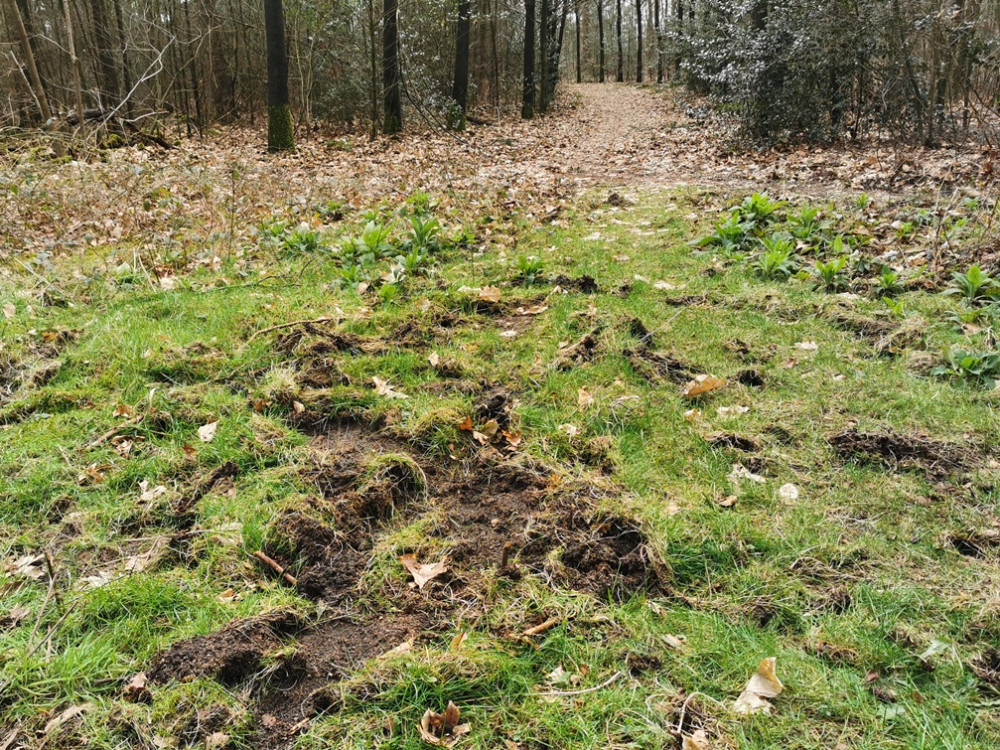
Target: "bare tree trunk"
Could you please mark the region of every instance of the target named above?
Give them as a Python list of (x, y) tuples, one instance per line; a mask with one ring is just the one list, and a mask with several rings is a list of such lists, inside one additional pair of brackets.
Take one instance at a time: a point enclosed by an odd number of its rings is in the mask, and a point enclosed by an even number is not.
[(637, 26), (637, 69), (636, 81), (640, 83), (643, 82), (644, 65), (643, 62), (643, 38), (642, 13), (641, 0), (636, 0)]
[(549, 102), (548, 97), (548, 90), (550, 55), (550, 41), (549, 37), (550, 29), (551, 0), (541, 0), (541, 9), (539, 27), (540, 80), (539, 112), (544, 114), (547, 110)]
[(131, 118), (133, 114), (133, 106), (131, 94), (134, 85), (133, 83), (130, 65), (126, 32), (121, 4), (121, 0), (114, 0), (114, 8), (122, 61), (122, 76), (123, 88), (122, 93), (125, 97), (125, 108), (127, 116)]
[(582, 81), (581, 44), (581, 24), (579, 0), (577, 0), (574, 10), (575, 12), (576, 39), (575, 51), (576, 53), (576, 80), (579, 85)]
[(469, 68), (470, 27), (471, 5), (470, 0), (459, 0), (458, 15), (456, 29), (456, 47), (452, 96), (453, 103), (449, 113), (448, 126), (454, 130), (464, 130), (466, 126), (466, 115), (468, 95)]
[(285, 36), (282, 0), (264, 0), (264, 13), (267, 53), (268, 151), (275, 152), (294, 149), (294, 134), (290, 106), (287, 51), (285, 45)]
[(383, 132), (387, 134), (395, 134), (401, 132), (403, 126), (401, 92), (401, 79), (398, 55), (398, 0), (384, 0), (383, 13), (383, 89), (384, 109)]
[(617, 64), (617, 74), (616, 79), (619, 83), (624, 81), (624, 58), (622, 36), (622, 0), (616, 0), (617, 15), (616, 20), (617, 46), (618, 55)]
[(74, 78), (74, 90), (77, 114), (79, 119), (80, 129), (85, 128), (82, 74), (81, 64), (77, 55), (69, 0), (63, 0), (67, 37), (67, 42)]
[(535, 107), (535, 0), (525, 0), (525, 21), (523, 59), (522, 90), (522, 105), (521, 116), (524, 120), (533, 118)]
[(92, 20), (97, 44), (96, 54), (100, 76), (99, 94), (101, 106), (106, 107), (116, 105), (120, 98), (120, 84), (117, 70), (114, 59), (112, 35), (103, 0), (90, 0)]
[(48, 100), (37, 69), (35, 57), (23, 19), (17, 6), (13, 0), (4, 0), (6, 4), (8, 17), (13, 20), (22, 48), (29, 74), (33, 95), (38, 105), (42, 119), (46, 122), (52, 119), (52, 115)]
[(606, 67), (605, 54), (604, 13), (603, 15), (603, 0), (597, 0), (598, 29), (599, 41), (599, 82), (605, 83), (605, 71)]
[(664, 80), (664, 61), (663, 38), (660, 13), (661, 7), (661, 0), (653, 0), (654, 20), (656, 49), (657, 79), (657, 84), (662, 84)]

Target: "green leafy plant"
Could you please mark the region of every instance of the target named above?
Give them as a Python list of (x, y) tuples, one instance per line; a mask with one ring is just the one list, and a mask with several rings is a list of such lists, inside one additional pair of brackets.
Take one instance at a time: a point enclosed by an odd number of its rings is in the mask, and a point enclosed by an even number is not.
[(286, 234), (282, 240), (282, 252), (287, 258), (316, 252), (322, 247), (320, 231), (303, 224)]
[(881, 273), (875, 278), (875, 292), (881, 298), (892, 297), (900, 293), (904, 290), (904, 286), (901, 274), (886, 266), (882, 268)]
[(814, 287), (830, 293), (842, 291), (849, 287), (849, 281), (844, 271), (847, 266), (847, 257), (839, 257), (828, 262), (818, 261), (815, 266), (810, 272), (814, 279)]
[(411, 229), (411, 240), (413, 245), (418, 248), (429, 248), (436, 243), (436, 237), (440, 231), (441, 226), (438, 220), (433, 217), (425, 217), (422, 215), (414, 215), (410, 217)]
[(414, 214), (420, 214), (427, 215), (436, 207), (430, 194), (422, 191), (418, 191), (407, 197), (406, 204)]
[(745, 251), (750, 240), (753, 224), (747, 221), (742, 221), (738, 212), (734, 212), (726, 221), (716, 224), (714, 233), (698, 240), (695, 245), (701, 247), (718, 247), (723, 254), (731, 255), (738, 252)]
[(288, 229), (288, 225), (287, 221), (276, 220), (272, 221), (265, 221), (258, 225), (257, 232), (265, 242), (276, 244), (281, 242)]
[(778, 221), (780, 217), (779, 212), (788, 204), (784, 202), (771, 200), (766, 194), (755, 193), (745, 199), (736, 209), (735, 215), (739, 217), (739, 221), (749, 223), (753, 228), (762, 229)]
[(952, 274), (952, 285), (945, 290), (946, 294), (958, 295), (964, 297), (969, 304), (981, 303), (997, 296), (1000, 291), (1000, 287), (995, 279), (985, 274), (978, 265), (973, 265), (964, 273), (957, 271)]
[(366, 224), (360, 237), (355, 240), (355, 244), (358, 250), (366, 254), (370, 254), (375, 257), (387, 257), (395, 253), (395, 247), (387, 241), (391, 231), (391, 226), (379, 221), (369, 220)]
[(798, 261), (794, 254), (794, 245), (791, 239), (777, 235), (773, 235), (769, 237), (760, 239), (763, 249), (754, 262), (753, 267), (757, 275), (764, 279), (775, 280), (786, 280), (798, 270)]
[(812, 246), (818, 246), (827, 242), (827, 234), (832, 225), (830, 221), (820, 219), (820, 209), (813, 207), (803, 207), (798, 213), (789, 217), (787, 225), (788, 230), (792, 237), (799, 241)]
[(932, 374), (938, 376), (945, 376), (954, 378), (966, 384), (986, 388), (993, 388), (996, 384), (996, 380), (1000, 375), (1000, 354), (989, 352), (971, 352), (952, 347), (944, 352), (944, 364), (933, 369)]
[(906, 316), (903, 303), (901, 300), (897, 300), (888, 296), (884, 296), (880, 299), (887, 307), (892, 316), (898, 319), (902, 319)]
[(872, 200), (870, 196), (865, 193), (861, 193), (853, 199), (853, 205), (860, 210), (867, 210), (872, 204)]
[(520, 255), (517, 262), (520, 279), (525, 286), (531, 286), (542, 272), (543, 268), (543, 263), (541, 259), (536, 256), (530, 256)]

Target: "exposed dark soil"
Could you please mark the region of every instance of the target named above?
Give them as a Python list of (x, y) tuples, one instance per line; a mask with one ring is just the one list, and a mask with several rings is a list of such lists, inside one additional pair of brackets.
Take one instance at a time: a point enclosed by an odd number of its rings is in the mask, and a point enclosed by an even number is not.
[[(333, 608), (327, 619), (306, 628), (285, 614), (239, 621), (216, 633), (179, 642), (156, 657), (148, 673), (155, 682), (208, 676), (228, 685), (250, 687), (257, 697), (255, 746), (268, 750), (286, 748), (313, 716), (332, 706), (331, 684), (341, 681), (364, 662), (404, 642), (450, 627), (454, 607), (481, 600), (491, 577), (519, 580), (533, 574), (553, 585), (616, 601), (661, 586), (661, 571), (649, 552), (647, 539), (637, 523), (626, 517), (601, 513), (596, 502), (608, 492), (586, 484), (550, 486), (548, 474), (534, 466), (478, 456), (464, 462), (436, 460), (409, 454), (408, 444), (355, 425), (343, 425), (315, 438), (315, 466), (308, 471), (319, 495), (288, 509), (273, 525), (264, 551), (296, 575), (298, 592)], [(445, 543), (449, 571), (418, 592), (390, 582), (368, 592), (364, 578), (377, 540), (394, 529), (421, 518), (428, 522), (427, 539)], [(504, 420), (511, 395), (497, 389), (487, 392), (477, 410), (481, 417)], [(370, 601), (395, 601), (394, 611), (371, 612)]]
[(892, 469), (919, 468), (934, 476), (946, 475), (958, 469), (966, 468), (970, 462), (967, 447), (955, 444), (946, 444), (921, 435), (905, 435), (891, 431), (879, 432), (864, 432), (849, 430), (829, 437), (829, 442), (838, 456), (844, 460), (851, 460), (866, 464), (881, 464)]
[(171, 680), (185, 681), (199, 677), (212, 677), (227, 685), (235, 685), (247, 680), (260, 669), (263, 657), (297, 628), (297, 618), (288, 613), (277, 613), (234, 622), (219, 632), (180, 641), (155, 657), (148, 675), (153, 683), (162, 683)]
[(977, 677), (984, 692), (993, 696), (1000, 696), (1000, 651), (992, 647), (971, 662), (972, 668)]

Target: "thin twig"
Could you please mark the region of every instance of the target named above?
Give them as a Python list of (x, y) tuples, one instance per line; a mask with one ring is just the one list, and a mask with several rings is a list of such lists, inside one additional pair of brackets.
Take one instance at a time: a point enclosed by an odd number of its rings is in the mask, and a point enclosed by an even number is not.
[(725, 705), (716, 699), (709, 695), (696, 691), (687, 696), (681, 708), (679, 719), (676, 731), (680, 734), (682, 731), (683, 723), (689, 703), (696, 697), (699, 696), (707, 699), (725, 708)]
[(552, 691), (537, 693), (538, 696), (573, 696), (586, 694), (596, 692), (610, 685), (625, 674), (619, 670), (606, 680), (597, 686), (585, 689), (570, 691)]
[(264, 563), (281, 576), (292, 586), (297, 586), (297, 579), (289, 573), (284, 567), (261, 551), (254, 551), (252, 556)]
[(319, 318), (308, 320), (300, 320), (279, 324), (263, 329), (257, 331), (247, 339), (248, 343), (261, 335), (277, 330), (298, 325), (307, 324), (316, 324), (330, 322), (335, 320), (327, 315)]
[(111, 438), (116, 436), (119, 432), (127, 427), (137, 424), (143, 419), (143, 414), (130, 419), (106, 432), (86, 446), (85, 450), (90, 450), (99, 446)]
[(528, 636), (534, 636), (545, 632), (561, 622), (561, 619), (557, 617), (551, 617), (538, 625), (529, 628), (523, 631), (523, 635)]

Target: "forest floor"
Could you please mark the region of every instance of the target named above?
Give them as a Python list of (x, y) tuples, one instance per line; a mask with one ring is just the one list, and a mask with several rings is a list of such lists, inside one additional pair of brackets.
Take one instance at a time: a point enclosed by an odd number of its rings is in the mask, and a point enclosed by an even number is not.
[(31, 748), (461, 748), (995, 749), (1000, 741), (1000, 421), (997, 284), (965, 272), (975, 260), (994, 273), (998, 248), (991, 154), (973, 146), (932, 151), (875, 144), (736, 153), (698, 104), (650, 87), (569, 85), (555, 113), (534, 123), (500, 122), (457, 136), (427, 133), (394, 140), (310, 136), (293, 156), (263, 156), (255, 130), (223, 130), (168, 150), (125, 148), (62, 161), (13, 143), (0, 160), (0, 750)]

